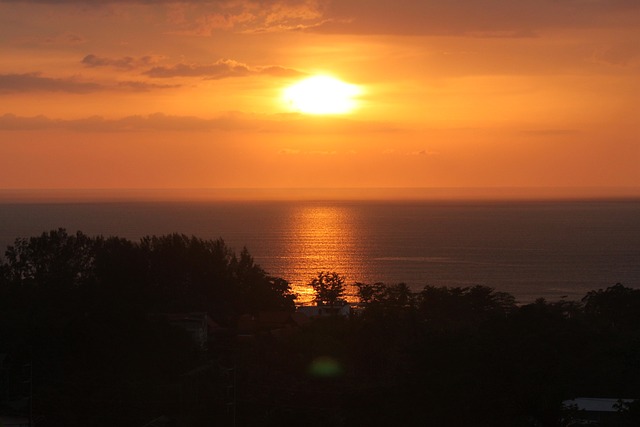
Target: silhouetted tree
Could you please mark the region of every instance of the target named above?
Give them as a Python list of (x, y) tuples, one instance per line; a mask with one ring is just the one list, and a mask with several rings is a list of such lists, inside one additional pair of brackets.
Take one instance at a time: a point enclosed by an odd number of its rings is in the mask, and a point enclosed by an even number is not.
[(323, 272), (318, 273), (317, 277), (313, 278), (309, 285), (313, 287), (315, 294), (315, 301), (320, 304), (335, 305), (345, 293), (345, 279), (336, 272)]
[(233, 272), (234, 277), (237, 279), (240, 292), (239, 297), (248, 312), (253, 313), (263, 310), (281, 310), (294, 311), (295, 307), (294, 301), (296, 296), (291, 290), (289, 282), (283, 279), (269, 276), (260, 266), (255, 263), (253, 258), (245, 246), (240, 253), (239, 258), (233, 257), (232, 261), (230, 266)]
[(409, 308), (413, 307), (414, 303), (415, 295), (411, 290), (406, 283), (402, 282), (395, 285), (389, 286), (387, 289), (387, 294), (386, 298), (388, 303), (396, 307), (401, 308)]
[(475, 327), (481, 322), (493, 318), (504, 318), (516, 308), (515, 299), (512, 295), (504, 292), (497, 292), (486, 286), (477, 285), (471, 287), (459, 288), (425, 286), (418, 296), (420, 313), (425, 319), (435, 325), (439, 325), (447, 328), (454, 327)]
[[(205, 240), (178, 234), (146, 237), (138, 243), (116, 237), (89, 237), (80, 232), (73, 235), (60, 228), (35, 237), (16, 239), (0, 261), (0, 354), (10, 354), (16, 367), (32, 362), (37, 406), (34, 411), (46, 414), (48, 425), (92, 425), (143, 424), (160, 413), (174, 416), (180, 412), (179, 382), (195, 381), (212, 388), (208, 393), (198, 388), (199, 401), (216, 402), (216, 395), (221, 389), (198, 371), (192, 375), (183, 375), (204, 362), (187, 332), (166, 322), (152, 320), (149, 314), (176, 311), (205, 311), (221, 323), (233, 326), (234, 318), (243, 313), (264, 310), (293, 309), (294, 295), (287, 280), (269, 276), (253, 259), (246, 248), (237, 256), (222, 240)], [(218, 344), (213, 352), (225, 352)], [(0, 387), (4, 383), (0, 372)]]
[(408, 308), (413, 306), (415, 298), (415, 294), (411, 290), (406, 283), (402, 282), (394, 285), (386, 285), (380, 282), (372, 284), (356, 283), (357, 295), (360, 301), (366, 305), (374, 305), (378, 304), (388, 306), (401, 307)]
[(31, 286), (39, 288), (43, 291), (57, 291), (65, 289), (77, 288), (92, 279), (96, 239), (92, 239), (80, 232), (70, 236), (63, 228), (42, 234), (38, 237), (22, 238), (16, 239), (14, 245), (8, 246), (5, 255), (7, 262), (9, 280), (24, 286)]
[(606, 327), (620, 331), (624, 330), (629, 331), (640, 331), (640, 290), (626, 287), (619, 283), (604, 290), (590, 291), (583, 299), (585, 314), (593, 321), (599, 323), (602, 327)]
[(357, 289), (357, 296), (360, 302), (366, 305), (378, 303), (384, 300), (386, 293), (387, 289), (385, 283), (377, 282), (373, 284), (369, 284), (358, 282), (355, 285)]

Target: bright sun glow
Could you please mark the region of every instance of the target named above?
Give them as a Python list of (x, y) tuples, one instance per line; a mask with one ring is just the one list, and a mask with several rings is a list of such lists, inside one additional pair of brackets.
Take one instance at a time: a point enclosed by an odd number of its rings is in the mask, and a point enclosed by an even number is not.
[(314, 76), (303, 80), (285, 89), (284, 96), (285, 100), (290, 107), (303, 113), (310, 114), (344, 114), (349, 113), (355, 109), (356, 105), (355, 97), (361, 93), (360, 89), (355, 85), (343, 82), (335, 78), (326, 76)]

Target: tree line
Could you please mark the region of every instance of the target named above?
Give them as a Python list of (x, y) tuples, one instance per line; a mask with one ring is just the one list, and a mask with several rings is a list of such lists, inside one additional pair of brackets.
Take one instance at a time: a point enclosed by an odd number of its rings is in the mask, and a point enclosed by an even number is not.
[[(178, 234), (144, 237), (138, 243), (117, 237), (91, 237), (79, 232), (71, 234), (62, 228), (27, 238), (20, 238), (7, 248), (0, 264), (0, 367), (0, 413), (26, 412), (27, 381), (23, 366), (29, 365), (33, 367), (34, 411), (47, 414), (43, 425), (100, 425), (102, 418), (105, 425), (136, 425), (164, 407), (171, 413), (171, 406), (165, 400), (179, 401), (179, 396), (166, 397), (151, 403), (140, 400), (140, 396), (154, 396), (161, 384), (170, 389), (179, 387), (178, 377), (206, 362), (186, 334), (165, 322), (151, 321), (150, 313), (205, 312), (224, 329), (234, 327), (240, 315), (265, 310), (294, 310), (294, 296), (288, 281), (268, 275), (244, 248), (237, 254), (228, 247), (222, 239), (209, 240)], [(125, 403), (132, 399), (137, 402), (132, 406)]]
[[(585, 415), (564, 406), (561, 402), (578, 397), (592, 397), (616, 399), (637, 399), (640, 385), (640, 291), (620, 284), (589, 292), (579, 301), (547, 301), (543, 297), (530, 304), (518, 304), (513, 296), (486, 286), (450, 287), (426, 286), (416, 293), (405, 284), (355, 283), (361, 307), (352, 319), (326, 318), (314, 324), (317, 342), (322, 344), (322, 353), (346, 364), (344, 371), (353, 374), (352, 382), (343, 377), (331, 379), (342, 386), (345, 404), (334, 406), (347, 409), (341, 421), (346, 425), (356, 420), (364, 425), (398, 424), (409, 425), (488, 426), (564, 426), (583, 425)], [(319, 304), (340, 304), (346, 289), (344, 278), (333, 272), (322, 272), (311, 281)], [(640, 424), (640, 401), (628, 405), (620, 404), (619, 411), (589, 425), (612, 426), (631, 426)]]
[[(34, 237), (17, 239), (0, 262), (0, 356), (0, 414), (24, 410), (25, 383), (32, 388), (33, 410), (42, 426), (106, 425), (141, 425), (163, 414), (166, 426), (235, 425), (280, 425), (342, 426), (351, 425), (545, 426), (571, 425), (579, 416), (562, 408), (562, 400), (578, 397), (637, 398), (640, 387), (640, 291), (620, 284), (588, 292), (581, 301), (549, 301), (541, 299), (529, 304), (518, 304), (512, 295), (484, 286), (454, 287), (426, 286), (416, 293), (405, 284), (355, 283), (361, 308), (349, 317), (327, 315), (302, 325), (284, 339), (266, 330), (247, 340), (236, 329), (242, 315), (266, 312), (293, 312), (295, 297), (287, 280), (271, 276), (256, 264), (246, 248), (236, 255), (221, 239), (207, 240), (178, 234), (146, 237), (135, 243), (118, 237), (92, 237), (59, 229)], [(150, 319), (149, 313), (206, 312), (224, 331), (203, 354), (182, 330)], [(309, 279), (320, 305), (342, 304), (346, 281), (339, 273), (328, 271)], [(601, 425), (638, 425), (638, 408), (632, 404)]]

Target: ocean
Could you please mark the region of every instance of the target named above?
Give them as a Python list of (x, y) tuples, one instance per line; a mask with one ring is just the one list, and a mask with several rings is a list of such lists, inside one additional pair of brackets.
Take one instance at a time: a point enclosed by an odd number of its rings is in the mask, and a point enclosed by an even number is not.
[(417, 292), (426, 285), (459, 286), (483, 285), (513, 294), (520, 303), (528, 303), (540, 297), (553, 301), (563, 298), (579, 300), (588, 292), (621, 283), (630, 287), (640, 287), (640, 200), (528, 201), (341, 201), (325, 202), (303, 201), (183, 201), (169, 202), (144, 201), (41, 202), (10, 201), (0, 202), (0, 247), (2, 251), (17, 238), (35, 236), (52, 229), (64, 228), (72, 234), (79, 230), (89, 235), (117, 236), (137, 240), (147, 235), (161, 235), (175, 232), (207, 239), (221, 238), (238, 253), (245, 245), (257, 261), (269, 274), (289, 280), (303, 300), (309, 298), (310, 290), (306, 284), (320, 271), (337, 271), (351, 284), (355, 282), (396, 284), (403, 281)]

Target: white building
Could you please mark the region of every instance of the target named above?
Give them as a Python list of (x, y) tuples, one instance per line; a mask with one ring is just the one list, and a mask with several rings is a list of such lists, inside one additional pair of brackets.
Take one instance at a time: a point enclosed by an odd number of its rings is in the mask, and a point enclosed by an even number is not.
[(352, 308), (349, 304), (345, 302), (340, 303), (335, 305), (323, 305), (319, 304), (311, 306), (299, 306), (296, 311), (302, 313), (310, 318), (319, 317), (333, 316), (337, 316), (350, 317)]

